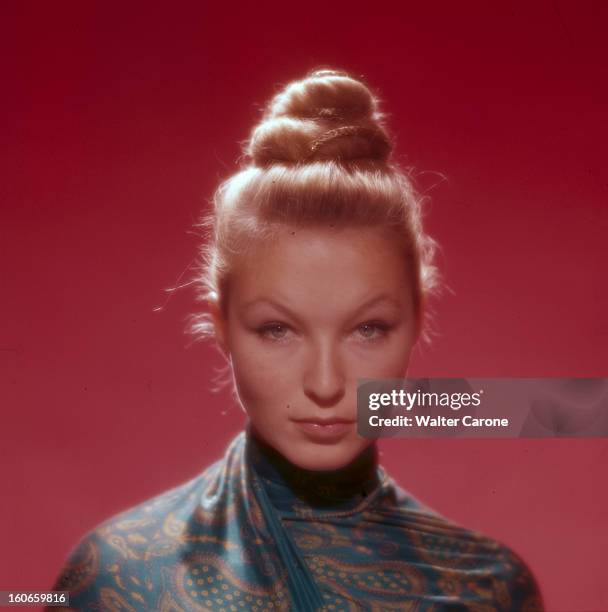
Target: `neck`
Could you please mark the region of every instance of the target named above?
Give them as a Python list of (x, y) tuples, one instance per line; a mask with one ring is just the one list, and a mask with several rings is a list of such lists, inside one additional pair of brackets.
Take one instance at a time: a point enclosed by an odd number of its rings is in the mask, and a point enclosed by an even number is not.
[(348, 464), (338, 469), (322, 471), (308, 470), (295, 465), (274, 448), (260, 438), (249, 422), (246, 431), (248, 461), (264, 484), (270, 500), (277, 509), (287, 512), (300, 511), (348, 511), (356, 508), (380, 482), (377, 447), (375, 442), (368, 446)]

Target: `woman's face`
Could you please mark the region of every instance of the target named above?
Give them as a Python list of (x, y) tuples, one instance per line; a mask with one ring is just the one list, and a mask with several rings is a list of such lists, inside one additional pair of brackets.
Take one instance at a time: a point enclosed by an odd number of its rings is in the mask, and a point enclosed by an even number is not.
[[(297, 229), (285, 226), (277, 239), (258, 248), (253, 256), (241, 262), (230, 278), (230, 293), (226, 319), (222, 318), (211, 303), (219, 343), (230, 359), (238, 396), (257, 434), (294, 464), (309, 470), (331, 470), (346, 466), (373, 440), (358, 437), (356, 425), (357, 381), (361, 378), (400, 378), (405, 376), (416, 331), (411, 285), (403, 255), (394, 238), (381, 228)], [(350, 422), (334, 430), (303, 422), (340, 419)]]

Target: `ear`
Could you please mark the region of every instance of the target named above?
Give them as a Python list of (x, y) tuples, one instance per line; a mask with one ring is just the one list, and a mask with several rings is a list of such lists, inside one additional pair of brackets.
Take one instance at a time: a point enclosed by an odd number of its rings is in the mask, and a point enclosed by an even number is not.
[(229, 361), (230, 357), (230, 353), (227, 340), (227, 322), (221, 310), (218, 296), (214, 293), (207, 301), (209, 312), (212, 318), (216, 341), (220, 350), (225, 358)]

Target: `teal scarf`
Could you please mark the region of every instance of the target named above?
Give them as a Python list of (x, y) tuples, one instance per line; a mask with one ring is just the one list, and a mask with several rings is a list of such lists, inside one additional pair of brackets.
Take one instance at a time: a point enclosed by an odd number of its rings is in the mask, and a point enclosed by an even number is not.
[(109, 519), (84, 536), (72, 552), (53, 589), (70, 591), (71, 610), (153, 610), (177, 612), (193, 610), (250, 611), (433, 610), (543, 610), (536, 582), (523, 562), (508, 548), (477, 533), (461, 528), (425, 507), (395, 483), (378, 463), (377, 446), (371, 445), (340, 471), (317, 472), (300, 469), (255, 436), (249, 424), (232, 439), (223, 457), (193, 479), (149, 501)]

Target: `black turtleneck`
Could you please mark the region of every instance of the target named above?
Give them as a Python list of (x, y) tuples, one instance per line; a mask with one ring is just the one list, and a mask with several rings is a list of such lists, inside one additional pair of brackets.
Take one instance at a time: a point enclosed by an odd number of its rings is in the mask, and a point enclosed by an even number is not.
[(269, 498), (275, 508), (283, 513), (306, 513), (343, 511), (354, 510), (381, 482), (381, 469), (378, 464), (378, 451), (375, 442), (368, 446), (344, 467), (333, 470), (318, 471), (305, 469), (295, 465), (274, 448), (260, 438), (249, 421), (246, 428), (246, 454), (249, 464), (261, 478)]

